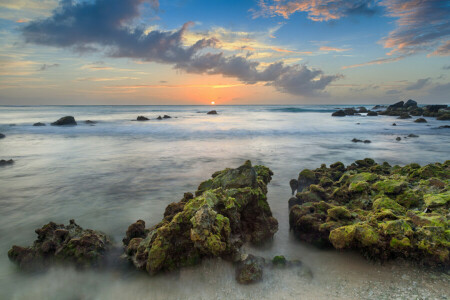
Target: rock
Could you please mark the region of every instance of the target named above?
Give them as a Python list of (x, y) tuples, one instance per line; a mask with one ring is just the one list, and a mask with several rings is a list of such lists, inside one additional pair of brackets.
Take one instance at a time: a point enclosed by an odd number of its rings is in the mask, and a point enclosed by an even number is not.
[(395, 123), (393, 123), (392, 126), (397, 126), (397, 124)]
[(164, 115), (163, 118), (166, 119), (170, 118), (172, 117), (168, 115)]
[(139, 121), (147, 121), (150, 119), (144, 116), (138, 116), (136, 120)]
[(46, 126), (46, 124), (45, 123), (37, 122), (38, 123), (34, 123), (33, 126)]
[(0, 167), (2, 166), (11, 165), (15, 162), (11, 159), (9, 160), (2, 160), (4, 159), (0, 160)]
[(356, 143), (360, 142), (365, 143), (371, 143), (371, 141), (369, 140), (362, 140), (354, 138), (353, 137), (352, 142)]
[(399, 117), (397, 118), (400, 119), (408, 119), (412, 117), (407, 113), (401, 113)]
[(376, 105), (371, 109), (373, 110), (377, 110), (381, 109), (386, 108), (386, 105)]
[(371, 143), (371, 141), (369, 140), (365, 140), (362, 142), (367, 143)]
[(392, 109), (403, 108), (404, 104), (404, 101), (400, 101), (396, 103), (388, 106), (388, 109)]
[(412, 138), (416, 138), (420, 136), (414, 134), (410, 134), (406, 137)]
[(158, 115), (157, 120), (162, 120), (163, 119), (160, 115), (159, 117)]
[(6, 137), (4, 134), (0, 133), (0, 139), (2, 139)]
[(207, 113), (207, 114), (212, 115), (217, 115), (218, 114), (216, 110), (212, 110), (208, 112)]
[(110, 248), (112, 244), (110, 239), (103, 233), (88, 229), (84, 229), (77, 225), (74, 220), (71, 220), (69, 225), (65, 226), (56, 224), (51, 222), (41, 228), (36, 230), (38, 237), (31, 247), (14, 246), (9, 250), (8, 255), (9, 259), (17, 264), (21, 269), (32, 269), (46, 267), (53, 263), (62, 262), (72, 263), (78, 267), (99, 266), (105, 258), (105, 254)]
[[(378, 164), (371, 159), (367, 159), (355, 161), (336, 175), (335, 168), (323, 166), (312, 171), (319, 182), (328, 183), (322, 186), (322, 194), (319, 199), (302, 203), (300, 194), (295, 195), (301, 204), (291, 206), (289, 217), (290, 227), (297, 238), (316, 245), (345, 249), (357, 250), (368, 258), (384, 261), (389, 259), (402, 258), (426, 265), (446, 268), (450, 268), (450, 238), (448, 234), (450, 201), (449, 187), (450, 181), (450, 161), (422, 166), (414, 163), (402, 167), (398, 166), (391, 167), (388, 163)], [(312, 184), (302, 193), (310, 193), (317, 190), (316, 184)], [(290, 198), (289, 203), (295, 202)]]
[(292, 191), (292, 195), (294, 195), (297, 189), (299, 184), (298, 185), (298, 180), (294, 179), (291, 179), (289, 183), (290, 183), (290, 186)]
[(358, 112), (353, 108), (345, 108), (344, 111), (345, 115), (354, 115)]
[(250, 254), (246, 256), (247, 257), (239, 262), (236, 268), (236, 279), (238, 283), (243, 284), (247, 284), (254, 283), (258, 282), (262, 280), (264, 266), (265, 262), (264, 258), (254, 256)]
[(332, 113), (332, 116), (337, 117), (342, 117), (346, 116), (346, 114), (343, 110), (339, 110), (337, 111)]
[(423, 118), (419, 118), (417, 119), (413, 122), (420, 123), (427, 123), (426, 119)]
[(65, 116), (56, 121), (50, 124), (53, 126), (66, 126), (70, 125), (72, 126), (77, 125), (77, 123), (74, 118), (73, 116)]
[(428, 105), (424, 107), (426, 108), (425, 109), (430, 112), (437, 112), (441, 109), (444, 109), (448, 107), (447, 105)]
[(97, 122), (95, 121), (90, 120), (86, 120), (85, 123), (86, 124), (91, 124), (89, 125), (97, 124)]
[(401, 137), (397, 137), (396, 139), (397, 141), (401, 141)]
[(272, 260), (272, 264), (275, 266), (279, 267), (283, 267), (287, 265), (287, 261), (285, 257), (281, 255), (277, 256), (275, 256)]
[(411, 99), (409, 99), (403, 106), (403, 108), (407, 109), (411, 107), (412, 108), (418, 107), (417, 106), (417, 102)]
[(450, 113), (446, 113), (448, 114), (443, 114), (437, 117), (436, 119), (442, 121), (446, 121), (450, 120)]
[(278, 222), (272, 215), (267, 199), (267, 185), (270, 181), (273, 174), (269, 169), (263, 166), (252, 166), (249, 160), (245, 164), (236, 169), (227, 169), (214, 173), (210, 179), (201, 183), (194, 195), (190, 193), (185, 193), (183, 199), (177, 203), (170, 204), (166, 209), (163, 221), (149, 228), (145, 228), (145, 224), (142, 220), (130, 226), (124, 239), (125, 253), (129, 260), (139, 269), (145, 270), (152, 275), (162, 271), (168, 271), (197, 264), (204, 258), (220, 257), (231, 261), (238, 254), (241, 246), (246, 242), (259, 244), (271, 239), (278, 229)]
[(359, 107), (359, 108), (358, 112), (361, 113), (366, 113), (369, 111), (364, 107)]
[(443, 129), (450, 128), (450, 125), (443, 125), (441, 126), (440, 126), (437, 128), (435, 129)]
[(367, 114), (367, 116), (378, 116), (378, 113), (374, 111), (368, 111)]

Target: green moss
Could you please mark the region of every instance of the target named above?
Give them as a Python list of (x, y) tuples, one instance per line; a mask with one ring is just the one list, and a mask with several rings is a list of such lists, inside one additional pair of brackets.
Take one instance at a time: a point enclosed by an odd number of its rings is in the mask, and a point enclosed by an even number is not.
[(396, 201), (403, 206), (407, 208), (415, 207), (419, 206), (422, 201), (422, 194), (420, 191), (416, 191), (409, 189), (404, 192), (396, 197)]
[(378, 225), (381, 229), (383, 233), (383, 234), (388, 235), (397, 236), (399, 237), (410, 236), (414, 233), (413, 232), (411, 225), (406, 221), (401, 219), (398, 220), (388, 221), (380, 223)]
[(406, 237), (402, 239), (398, 239), (394, 237), (393, 237), (390, 242), (390, 246), (393, 248), (402, 248), (411, 247), (411, 243), (409, 238)]
[(389, 209), (394, 212), (397, 213), (402, 213), (406, 211), (406, 209), (395, 201), (386, 196), (381, 196), (380, 198), (376, 199), (373, 203), (373, 208), (376, 210)]
[(349, 192), (354, 193), (361, 193), (368, 190), (369, 189), (369, 185), (367, 182), (363, 181), (357, 181), (359, 182), (354, 182), (350, 183), (348, 190)]
[(360, 242), (362, 246), (367, 247), (371, 246), (378, 243), (379, 241), (379, 236), (376, 230), (371, 226), (367, 224), (358, 224), (357, 226), (356, 224), (355, 238)]
[(434, 207), (443, 206), (448, 204), (450, 200), (450, 191), (448, 191), (443, 193), (437, 194), (428, 194), (424, 195), (424, 201), (426, 206), (429, 207)]
[(278, 266), (285, 266), (287, 262), (285, 257), (281, 255), (279, 256), (275, 256), (272, 260), (272, 264)]
[(316, 178), (314, 172), (312, 172), (312, 171), (308, 169), (306, 169), (302, 170), (299, 174), (299, 178), (303, 178), (308, 180), (310, 181), (314, 181)]
[(335, 248), (340, 249), (346, 248), (351, 246), (355, 236), (356, 230), (356, 226), (354, 225), (349, 225), (347, 226), (343, 226), (335, 229), (330, 232), (329, 238), (331, 242)]
[(352, 183), (361, 182), (359, 181), (371, 182), (376, 181), (378, 178), (379, 177), (375, 174), (366, 172), (362, 172), (350, 177), (350, 182)]
[(327, 212), (328, 216), (335, 220), (345, 219), (349, 219), (352, 217), (350, 212), (344, 207), (342, 206), (338, 206), (340, 207), (335, 207), (327, 210)]
[(407, 182), (399, 180), (387, 179), (388, 180), (379, 181), (372, 185), (373, 186), (371, 187), (380, 192), (382, 192), (386, 194), (398, 194), (402, 192), (407, 186)]

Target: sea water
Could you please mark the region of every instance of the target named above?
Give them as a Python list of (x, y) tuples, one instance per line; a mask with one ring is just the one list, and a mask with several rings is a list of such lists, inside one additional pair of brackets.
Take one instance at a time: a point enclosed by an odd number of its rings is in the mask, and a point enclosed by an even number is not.
[[(37, 106), (0, 106), (0, 132), (7, 136), (0, 140), (0, 159), (13, 159), (16, 163), (0, 168), (0, 299), (331, 299), (448, 299), (450, 282), (448, 273), (423, 269), (398, 260), (382, 264), (367, 261), (357, 253), (318, 249), (295, 239), (289, 231), (287, 202), (291, 194), (289, 183), (303, 168), (315, 168), (338, 161), (348, 164), (369, 156), (379, 163), (386, 161), (392, 165), (397, 164), (442, 162), (450, 158), (450, 129), (435, 129), (448, 123), (426, 117), (428, 123), (414, 123), (412, 119), (400, 120), (390, 116), (369, 117), (365, 116), (330, 117), (336, 106)], [(196, 267), (184, 269), (179, 272), (150, 277), (129, 267), (126, 262), (112, 259), (111, 266), (102, 270), (78, 270), (68, 267), (56, 267), (37, 273), (23, 273), (7, 259), (7, 252), (13, 244), (30, 246), (36, 237), (34, 230), (51, 221), (67, 224), (73, 218), (81, 227), (105, 231), (119, 246), (129, 224), (143, 218), (148, 227), (159, 222), (167, 205), (181, 199), (184, 192), (195, 191), (199, 183), (218, 170), (242, 165), (248, 159), (271, 168), (275, 174), (269, 186), (268, 200), (274, 215), (279, 220), (279, 229), (272, 242), (261, 248), (246, 245), (244, 250), (270, 259), (275, 255), (285, 255), (289, 260), (297, 259), (303, 262), (302, 270), (266, 270), (262, 283), (246, 286), (238, 285), (234, 279), (234, 268), (230, 263), (219, 260), (209, 260)], [(74, 116), (79, 126), (59, 127), (48, 124), (66, 115)], [(370, 144), (351, 142), (353, 138), (372, 140)], [(144, 122), (134, 121), (139, 114), (151, 119)], [(170, 115), (171, 119), (155, 120), (159, 115)], [(218, 115), (205, 114), (212, 109), (218, 110)], [(419, 138), (404, 138), (410, 133), (417, 134)], [(85, 120), (97, 121), (96, 125), (84, 124)], [(31, 126), (37, 122), (47, 123), (42, 127)]]

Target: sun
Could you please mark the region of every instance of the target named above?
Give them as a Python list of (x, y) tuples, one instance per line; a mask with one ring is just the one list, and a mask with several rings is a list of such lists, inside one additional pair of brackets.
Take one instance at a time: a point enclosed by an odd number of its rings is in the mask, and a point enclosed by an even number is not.
[(211, 101), (211, 105), (215, 105), (215, 101)]

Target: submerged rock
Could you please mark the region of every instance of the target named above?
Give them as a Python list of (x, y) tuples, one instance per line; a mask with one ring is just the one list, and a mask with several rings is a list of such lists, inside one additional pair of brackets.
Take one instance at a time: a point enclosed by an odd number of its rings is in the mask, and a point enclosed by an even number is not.
[(96, 122), (98, 121), (87, 120), (86, 119), (85, 124), (93, 125), (98, 123)]
[(51, 124), (51, 125), (56, 126), (76, 125), (77, 125), (77, 122), (76, 122), (74, 117), (72, 116), (65, 116), (56, 121), (52, 123)]
[(160, 116), (159, 116), (155, 119), (160, 120), (164, 119)]
[(413, 122), (420, 123), (427, 123), (426, 119), (423, 118), (419, 118), (417, 119)]
[(144, 221), (139, 221), (129, 227), (124, 241), (126, 257), (139, 269), (145, 270), (150, 274), (177, 269), (181, 267), (198, 264), (202, 258), (219, 257), (230, 260), (234, 259), (243, 243), (248, 242), (258, 244), (272, 238), (278, 228), (278, 222), (272, 215), (267, 199), (267, 185), (271, 179), (273, 174), (271, 170), (263, 166), (252, 166), (250, 161), (236, 169), (227, 169), (214, 173), (210, 179), (201, 183), (194, 195), (186, 192), (180, 202), (170, 204), (166, 209), (163, 220), (159, 223), (152, 227), (146, 229)]
[(397, 141), (401, 141), (401, 137), (397, 137), (396, 140)]
[(367, 116), (378, 116), (378, 113), (374, 111), (368, 111), (367, 114)]
[(414, 134), (410, 134), (406, 137), (412, 138), (416, 138), (420, 136)]
[(136, 120), (139, 121), (147, 121), (150, 119), (144, 116), (138, 116)]
[(245, 256), (244, 254), (245, 258), (239, 261), (236, 268), (236, 279), (238, 283), (245, 284), (255, 283), (262, 280), (263, 272), (265, 262), (264, 258), (255, 256), (250, 254)]
[(45, 267), (52, 263), (61, 262), (66, 262), (74, 264), (79, 267), (99, 266), (104, 258), (107, 251), (111, 246), (111, 240), (103, 233), (88, 229), (84, 229), (77, 225), (74, 220), (70, 220), (70, 224), (66, 226), (51, 222), (41, 228), (36, 230), (38, 237), (31, 247), (23, 247), (14, 245), (8, 252), (8, 256), (10, 260), (18, 264), (19, 268), (30, 269)]
[(170, 118), (172, 117), (168, 115), (164, 115), (163, 118), (166, 119)]
[(400, 119), (408, 119), (412, 117), (407, 113), (401, 113), (399, 117), (397, 118)]
[(299, 183), (298, 180), (294, 179), (291, 179), (289, 183), (291, 188), (292, 194), (293, 195), (294, 195), (298, 188)]
[(362, 140), (355, 138), (354, 137), (351, 141), (354, 143), (359, 143), (357, 142), (366, 143), (371, 143), (371, 141), (369, 140)]
[(208, 112), (207, 113), (207, 114), (212, 115), (217, 115), (218, 114), (216, 110), (212, 110)]
[(4, 134), (0, 133), (0, 139), (2, 139), (6, 137)]
[[(450, 267), (450, 219), (450, 161), (423, 166), (413, 163), (403, 167), (397, 166), (391, 167), (388, 163), (378, 164), (366, 157), (344, 168), (342, 163), (331, 164), (329, 168), (323, 166), (315, 170), (309, 170), (314, 175), (315, 181), (303, 192), (296, 195), (299, 203), (291, 207), (289, 217), (290, 227), (299, 239), (321, 246), (329, 246), (339, 249), (353, 249), (358, 250), (369, 258), (385, 260), (400, 257), (428, 265)], [(305, 198), (303, 194), (314, 194), (314, 197)], [(290, 198), (289, 203), (295, 202)]]
[(38, 123), (34, 123), (33, 126), (46, 126), (46, 124), (45, 123), (37, 122)]
[(6, 160), (2, 160), (4, 159), (0, 160), (0, 166), (12, 165), (14, 162), (12, 159)]

